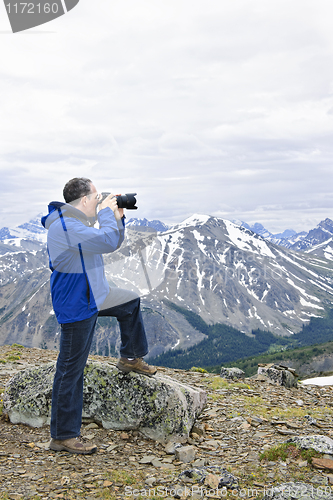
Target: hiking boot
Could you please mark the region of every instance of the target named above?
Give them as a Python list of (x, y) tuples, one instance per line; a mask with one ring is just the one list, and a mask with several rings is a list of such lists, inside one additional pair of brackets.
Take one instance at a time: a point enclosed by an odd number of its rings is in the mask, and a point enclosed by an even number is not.
[(65, 440), (61, 440), (51, 439), (49, 446), (50, 449), (56, 451), (66, 451), (70, 453), (81, 454), (91, 454), (97, 452), (97, 446), (83, 443), (77, 438), (72, 438)]
[(142, 358), (137, 358), (133, 360), (129, 360), (123, 357), (118, 360), (117, 366), (119, 370), (125, 373), (128, 373), (132, 371), (137, 373), (142, 374), (149, 376), (153, 376), (157, 371), (156, 367), (148, 365)]

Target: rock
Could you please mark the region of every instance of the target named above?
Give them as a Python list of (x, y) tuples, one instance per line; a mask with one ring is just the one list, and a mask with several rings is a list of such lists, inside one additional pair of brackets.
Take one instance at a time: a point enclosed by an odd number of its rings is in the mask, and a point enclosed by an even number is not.
[(333, 494), (330, 492), (323, 492), (321, 488), (315, 488), (312, 484), (308, 484), (300, 482), (290, 482), (288, 483), (284, 483), (280, 485), (268, 488), (265, 492), (265, 494), (262, 500), (323, 500), (324, 497), (327, 500), (333, 500)]
[(104, 480), (103, 485), (103, 487), (109, 487), (113, 485), (113, 482), (106, 480)]
[(263, 422), (262, 420), (255, 417), (247, 417), (247, 421), (251, 426), (256, 427), (261, 426), (259, 425)]
[(219, 448), (220, 444), (220, 442), (216, 440), (207, 440), (206, 442), (205, 440), (205, 445), (207, 445), (208, 446), (216, 449)]
[(36, 447), (46, 450), (50, 449), (49, 448), (49, 441), (45, 442), (37, 442), (35, 443)]
[(228, 488), (233, 489), (238, 488), (238, 478), (232, 474), (222, 467), (216, 466), (207, 466), (203, 467), (198, 467), (191, 469), (183, 471), (179, 476), (179, 478), (184, 480), (187, 478), (193, 482), (203, 484), (206, 478), (210, 474), (219, 476), (219, 481), (218, 488)]
[[(106, 362), (94, 362), (87, 365), (85, 371), (85, 377), (83, 407), (83, 416), (101, 424), (105, 429), (124, 430), (138, 429), (146, 437), (162, 442), (168, 441), (171, 436), (176, 436), (180, 439), (186, 440), (195, 420), (202, 410), (206, 403), (207, 397), (205, 392), (180, 383), (166, 376), (148, 377), (134, 373), (124, 374), (118, 371), (113, 364)], [(15, 375), (7, 384), (4, 399), (4, 413), (8, 415), (11, 422), (27, 424), (33, 427), (40, 427), (50, 422), (51, 395), (55, 364), (51, 363), (35, 369), (22, 371)]]
[(227, 379), (234, 379), (245, 378), (245, 372), (240, 369), (235, 367), (231, 368), (229, 368), (221, 367), (220, 376), (221, 377)]
[(55, 369), (55, 364), (51, 363), (38, 368), (22, 371), (13, 376), (6, 385), (3, 401), (3, 413), (8, 415), (12, 423), (24, 423), (34, 427), (41, 427), (49, 422), (50, 418), (52, 387)]
[(206, 434), (204, 425), (202, 424), (195, 423), (192, 428), (192, 430), (191, 432), (196, 434), (200, 436), (204, 436)]
[(157, 459), (157, 457), (153, 455), (150, 455), (142, 457), (140, 461), (138, 462), (141, 464), (151, 464), (153, 460)]
[(333, 440), (327, 436), (319, 435), (309, 435), (307, 436), (296, 436), (290, 439), (286, 442), (291, 442), (296, 444), (301, 448), (307, 449), (311, 448), (321, 453), (326, 453), (333, 456)]
[(158, 468), (163, 467), (163, 465), (161, 461), (157, 458), (156, 458), (152, 460), (151, 463), (154, 467)]
[(269, 364), (258, 364), (258, 376), (265, 376), (269, 380), (280, 386), (284, 386), (289, 388), (293, 387), (297, 387), (297, 376), (296, 371), (292, 369), (281, 365)]
[(193, 462), (193, 466), (198, 467), (203, 467), (207, 464), (207, 460), (205, 459), (197, 459)]
[(215, 474), (211, 474), (210, 472), (205, 478), (204, 482), (205, 486), (206, 486), (212, 489), (218, 489), (220, 481), (220, 476)]
[(195, 447), (191, 446), (183, 446), (176, 448), (175, 453), (175, 458), (181, 462), (186, 463), (192, 462), (195, 459), (196, 451)]
[(297, 436), (297, 435), (294, 431), (282, 429), (277, 429), (277, 432), (282, 435), (292, 435)]
[(100, 427), (95, 423), (91, 423), (85, 426), (85, 430), (97, 429)]
[(169, 441), (166, 445), (164, 449), (166, 454), (175, 454), (176, 449), (181, 446), (181, 444), (177, 442), (171, 441)]
[(124, 432), (123, 431), (120, 435), (120, 438), (124, 440), (129, 440), (130, 438), (129, 434)]
[[(246, 379), (246, 384), (234, 384), (232, 380), (223, 382), (224, 389), (215, 389), (211, 384), (216, 380), (214, 374), (199, 374), (188, 371), (159, 368), (159, 373), (171, 376), (182, 384), (202, 388), (210, 395), (205, 411), (200, 414), (193, 427), (201, 427), (200, 441), (190, 442), (181, 440), (180, 446), (191, 444), (197, 447), (197, 459), (189, 464), (174, 460), (174, 454), (167, 454), (164, 446), (143, 437), (139, 431), (111, 430), (98, 425), (98, 429), (88, 429), (94, 419), (84, 419), (82, 430), (83, 436), (94, 433), (98, 452), (88, 457), (53, 452), (38, 446), (49, 443), (49, 427), (29, 428), (25, 425), (12, 425), (7, 418), (0, 419), (0, 496), (28, 499), (81, 498), (88, 500), (110, 496), (115, 498), (135, 500), (141, 497), (186, 500), (228, 500), (250, 500), (261, 500), (267, 490), (271, 491), (273, 485), (290, 482), (305, 482), (322, 493), (321, 500), (326, 500), (325, 492), (333, 485), (333, 471), (314, 468), (298, 455), (289, 459), (283, 466), (278, 458), (274, 461), (258, 461), (262, 452), (280, 444), (293, 436), (282, 436), (277, 432), (277, 428), (296, 430), (298, 436), (311, 435), (317, 432), (333, 438), (333, 387), (322, 388), (305, 386), (290, 389), (267, 382), (263, 383), (253, 378)], [(0, 394), (13, 374), (56, 359), (57, 352), (40, 349), (23, 348), (21, 358), (25, 364), (12, 363), (13, 370), (7, 371), (8, 363), (0, 365)], [(226, 471), (236, 474), (237, 469), (241, 478), (238, 491), (235, 486), (219, 487), (218, 493), (204, 484), (202, 478), (210, 474), (220, 476), (222, 484), (231, 484)], [(312, 410), (317, 423), (325, 424), (325, 431), (309, 424), (304, 415)], [(188, 469), (202, 470), (203, 474), (179, 479), (179, 474)], [(258, 428), (252, 427), (246, 420), (249, 416), (254, 422), (258, 417), (263, 421)], [(89, 360), (116, 363), (113, 359), (94, 356)], [(216, 449), (207, 445), (209, 440), (215, 440), (221, 445)], [(302, 412), (296, 402), (300, 397), (304, 403)], [(70, 484), (61, 484), (64, 476), (70, 477)], [(7, 350), (3, 345), (0, 349), (0, 359)], [(333, 454), (324, 454), (323, 459), (333, 459)], [(311, 493), (299, 500), (312, 500)], [(156, 458), (159, 465), (156, 469), (152, 463)], [(169, 437), (169, 441), (177, 442), (178, 438)], [(212, 431), (204, 429), (206, 423)], [(140, 463), (147, 456), (147, 463)], [(124, 432), (130, 437), (124, 440)], [(174, 495), (179, 488), (178, 496)]]
[(156, 482), (156, 478), (154, 476), (147, 478), (145, 481), (145, 483), (149, 486), (151, 486), (155, 484)]
[[(163, 443), (168, 442), (172, 436), (181, 441), (186, 441), (197, 417), (205, 406), (207, 399), (206, 393), (200, 388), (195, 389), (189, 386), (178, 382), (167, 376), (157, 375), (153, 377), (149, 377), (135, 373), (123, 374), (111, 362), (92, 362), (87, 364), (85, 371), (83, 417), (91, 419), (100, 424), (106, 429), (123, 430), (139, 430), (144, 436)], [(40, 427), (50, 422), (51, 395), (55, 364), (51, 363), (31, 370), (23, 370), (16, 374), (7, 384), (4, 396), (4, 414), (7, 414), (12, 423), (21, 423), (36, 427)]]
[(317, 423), (316, 418), (315, 420), (312, 416), (308, 415), (305, 415), (304, 417), (310, 425), (317, 425)]
[(312, 458), (312, 464), (315, 468), (322, 469), (327, 469), (333, 471), (333, 461), (332, 459), (328, 459), (322, 458), (323, 459), (317, 458)]

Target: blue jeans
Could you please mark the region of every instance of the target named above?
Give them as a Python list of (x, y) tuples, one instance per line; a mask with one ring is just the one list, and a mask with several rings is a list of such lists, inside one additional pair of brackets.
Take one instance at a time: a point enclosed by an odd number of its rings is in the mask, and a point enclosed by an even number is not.
[(51, 423), (50, 427), (52, 439), (64, 440), (79, 436), (82, 418), (83, 398), (83, 373), (89, 353), (96, 323), (98, 316), (115, 316), (119, 322), (121, 337), (121, 344), (120, 353), (122, 357), (135, 358), (146, 356), (148, 350), (148, 346), (140, 308), (140, 300), (139, 297), (129, 302), (100, 311), (88, 319), (74, 323), (62, 324), (61, 329), (60, 349), (57, 361), (52, 394)]

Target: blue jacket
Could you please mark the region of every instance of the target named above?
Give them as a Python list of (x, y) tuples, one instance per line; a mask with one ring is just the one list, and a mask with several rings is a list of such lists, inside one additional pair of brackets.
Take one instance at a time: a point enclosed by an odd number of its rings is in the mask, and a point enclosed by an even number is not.
[(109, 292), (109, 286), (104, 273), (104, 264), (102, 254), (112, 252), (119, 248), (124, 239), (124, 220), (120, 221), (116, 220), (112, 211), (109, 207), (99, 211), (98, 215), (99, 229), (92, 226), (90, 220), (79, 210), (68, 204), (57, 202), (51, 202), (48, 207), (49, 213), (41, 219), (42, 224), (48, 231), (47, 242), (49, 258), (49, 265), (52, 272), (50, 281), (53, 307), (59, 324), (81, 321), (94, 315), (99, 309)]

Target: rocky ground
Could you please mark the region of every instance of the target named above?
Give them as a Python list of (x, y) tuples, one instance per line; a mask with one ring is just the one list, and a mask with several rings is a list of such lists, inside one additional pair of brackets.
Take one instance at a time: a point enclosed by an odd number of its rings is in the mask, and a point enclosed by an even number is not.
[[(3, 414), (0, 423), (0, 499), (11, 498), (43, 499), (58, 498), (70, 499), (79, 498), (89, 499), (196, 498), (261, 498), (272, 486), (291, 481), (301, 481), (312, 485), (319, 491), (333, 491), (333, 472), (326, 468), (317, 468), (294, 448), (283, 461), (276, 447), (291, 437), (317, 434), (333, 437), (333, 387), (301, 386), (289, 389), (251, 378), (234, 382), (206, 373), (158, 368), (163, 372), (181, 382), (205, 389), (208, 394), (208, 404), (196, 423), (188, 443), (196, 455), (190, 463), (184, 463), (161, 444), (145, 439), (136, 431), (122, 432), (106, 430), (91, 422), (83, 423), (81, 436), (99, 446), (98, 452), (90, 456), (76, 456), (63, 452), (59, 453), (48, 450), (49, 428), (30, 428), (24, 425), (12, 425)], [(0, 347), (0, 394), (4, 390), (7, 380), (19, 370), (38, 365), (56, 359), (57, 353), (53, 351), (23, 348), (15, 345)], [(232, 474), (238, 484), (238, 489), (219, 489), (215, 479), (221, 476), (222, 468)], [(194, 469), (208, 473), (204, 482), (200, 482), (200, 477), (189, 473)], [(327, 455), (320, 458), (333, 458)], [(102, 359), (94, 355), (93, 359)], [(266, 451), (266, 457), (260, 457)]]

